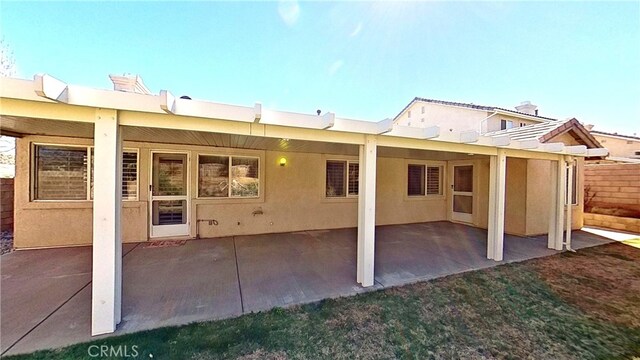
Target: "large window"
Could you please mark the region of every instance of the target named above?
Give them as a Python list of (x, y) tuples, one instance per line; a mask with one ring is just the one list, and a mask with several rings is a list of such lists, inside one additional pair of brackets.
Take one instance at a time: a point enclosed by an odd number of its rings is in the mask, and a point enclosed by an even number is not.
[(356, 161), (338, 160), (327, 160), (326, 165), (326, 189), (325, 191), (326, 197), (335, 198), (339, 197), (356, 196), (358, 195), (359, 187), (359, 165)]
[(35, 165), (33, 191), (35, 200), (87, 200), (87, 171), (88, 167), (87, 158), (87, 148), (75, 147), (49, 146), (36, 146), (34, 164)]
[[(46, 145), (34, 145), (33, 200), (93, 200), (93, 150), (89, 147)], [(126, 150), (123, 153), (122, 186), (122, 200), (136, 200), (138, 192), (138, 151)]]
[(260, 185), (259, 176), (259, 158), (255, 157), (218, 155), (199, 155), (198, 184), (198, 197), (207, 198), (227, 198), (231, 197), (244, 198), (254, 198), (259, 196), (259, 189)]
[(434, 166), (423, 164), (408, 164), (407, 181), (407, 196), (424, 196), (443, 195), (442, 186), (443, 166)]

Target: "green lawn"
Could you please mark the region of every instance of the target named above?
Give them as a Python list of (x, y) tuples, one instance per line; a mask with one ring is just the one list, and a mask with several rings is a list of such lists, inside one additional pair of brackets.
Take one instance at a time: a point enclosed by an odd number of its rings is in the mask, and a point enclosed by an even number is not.
[(88, 358), (88, 345), (96, 344), (137, 346), (138, 358), (169, 359), (181, 358), (196, 359), (236, 358), (249, 359), (321, 358), (332, 359), (380, 359), (403, 358), (411, 359), (492, 358), (574, 359), (607, 359), (640, 357), (640, 249), (622, 244), (612, 244), (559, 255), (467, 273), (401, 287), (286, 309), (277, 309), (227, 320), (165, 328), (116, 337), (53, 351), (39, 352), (15, 358), (44, 359), (59, 359)]

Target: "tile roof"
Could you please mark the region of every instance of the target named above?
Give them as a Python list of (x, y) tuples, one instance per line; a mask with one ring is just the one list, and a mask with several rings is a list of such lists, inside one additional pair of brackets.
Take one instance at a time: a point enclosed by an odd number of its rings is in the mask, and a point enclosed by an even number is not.
[(569, 120), (563, 121), (555, 120), (542, 123), (534, 124), (486, 133), (483, 135), (493, 137), (508, 135), (511, 139), (516, 141), (533, 140), (537, 140), (543, 143), (548, 142), (557, 136), (572, 131), (575, 138), (581, 141), (590, 148), (598, 148), (602, 147), (598, 141), (589, 133), (589, 131), (574, 118)]
[(521, 115), (538, 118), (542, 121), (557, 121), (557, 119), (550, 118), (537, 115), (528, 114), (514, 110), (499, 107), (491, 106), (478, 105), (469, 103), (464, 103), (431, 99), (416, 97), (408, 104), (398, 113), (394, 119), (395, 120), (407, 109), (415, 102), (418, 101), (446, 105), (462, 107), (479, 110), (488, 111), (498, 111), (496, 110), (512, 113), (515, 115)]
[(600, 131), (592, 130), (590, 131), (592, 134), (608, 136), (612, 136), (626, 138), (636, 140), (640, 140), (640, 137), (637, 136), (625, 135), (615, 133), (611, 133)]

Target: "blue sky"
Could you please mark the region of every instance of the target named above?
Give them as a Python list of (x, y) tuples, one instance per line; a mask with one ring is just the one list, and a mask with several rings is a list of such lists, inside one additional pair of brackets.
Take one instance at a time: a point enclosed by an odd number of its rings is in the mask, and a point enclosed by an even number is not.
[(541, 115), (559, 118), (574, 117), (601, 130), (640, 135), (640, 2), (380, 2), (198, 2), (32, 3), (3, 1), (0, 7), (2, 35), (13, 51), (20, 77), (29, 78), (42, 71), (69, 83), (109, 89), (108, 73), (133, 73), (141, 75), (153, 93), (165, 88), (177, 95), (249, 106), (258, 101), (273, 109), (314, 113), (316, 109), (335, 112), (337, 116), (371, 120), (393, 117), (415, 96), (512, 108), (525, 99), (538, 104)]

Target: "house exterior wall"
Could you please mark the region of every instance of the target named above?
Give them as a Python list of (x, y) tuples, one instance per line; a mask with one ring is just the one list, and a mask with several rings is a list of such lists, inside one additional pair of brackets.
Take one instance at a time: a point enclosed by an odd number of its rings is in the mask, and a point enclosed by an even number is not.
[[(211, 237), (353, 227), (357, 226), (357, 198), (325, 198), (325, 165), (327, 159), (342, 159), (357, 160), (357, 157), (322, 154), (216, 148), (209, 147), (125, 142), (124, 148), (138, 150), (138, 200), (123, 202), (123, 241), (129, 243), (149, 240), (149, 191), (151, 150), (188, 152), (190, 159), (190, 237)], [(16, 147), (15, 247), (22, 248), (86, 245), (92, 242), (92, 201), (30, 201), (30, 153), (31, 143), (92, 146), (92, 140), (86, 139), (34, 136), (18, 139)], [(400, 158), (377, 157), (377, 190), (376, 225), (382, 225), (451, 220), (451, 181), (449, 171), (451, 165), (460, 161), (435, 161), (431, 162), (443, 166), (443, 195), (413, 198), (406, 195), (407, 164), (414, 161)], [(539, 194), (549, 194), (549, 161), (508, 158), (505, 218), (505, 232), (518, 235), (531, 235), (547, 233), (549, 199)], [(236, 154), (260, 157), (261, 194), (258, 199), (198, 199), (197, 194), (197, 154)], [(474, 204), (472, 225), (487, 229), (489, 188), (489, 157), (474, 156), (462, 162), (474, 164)], [(574, 228), (582, 227), (582, 191), (579, 191), (579, 205), (573, 209)], [(279, 166), (279, 159), (284, 156), (287, 160), (287, 166)], [(254, 215), (256, 210), (262, 213)]]
[[(421, 102), (417, 101), (412, 104), (409, 108), (405, 110), (397, 120), (396, 124), (404, 126), (424, 127), (439, 126), (442, 132), (451, 130), (456, 131), (481, 130), (480, 122), (492, 114), (485, 111), (447, 105)], [(422, 111), (422, 106), (425, 110), (423, 115)], [(409, 110), (412, 114), (409, 118)]]
[(435, 126), (439, 126), (442, 132), (449, 131), (476, 131), (483, 133), (501, 130), (501, 120), (512, 121), (514, 127), (533, 124), (541, 122), (508, 115), (498, 114), (493, 115), (493, 112), (450, 105), (416, 101), (401, 113), (396, 122), (398, 125), (419, 127), (421, 128)]
[(640, 140), (636, 140), (632, 139), (601, 135), (596, 133), (591, 133), (601, 145), (609, 150), (609, 156), (614, 157), (623, 157), (640, 159), (640, 155), (636, 155), (636, 152), (640, 152)]
[[(211, 147), (124, 142), (124, 149), (137, 149), (139, 154), (138, 171), (139, 194), (137, 201), (123, 201), (123, 242), (136, 242), (149, 240), (148, 211), (151, 150), (188, 152), (190, 156), (190, 194), (191, 206), (190, 237), (213, 237), (353, 227), (357, 226), (357, 197), (335, 199), (325, 197), (325, 165), (327, 159), (344, 159), (357, 160), (357, 157), (322, 154), (216, 148)], [(39, 136), (27, 136), (17, 140), (15, 248), (28, 248), (86, 245), (92, 242), (92, 201), (30, 201), (30, 150), (33, 143), (44, 144), (92, 146), (92, 139), (83, 139)], [(446, 161), (432, 162), (445, 166), (443, 178), (443, 196), (412, 198), (406, 196), (407, 159), (378, 157), (377, 205), (376, 224), (381, 225), (447, 220), (448, 206)], [(261, 197), (253, 199), (197, 199), (197, 155), (201, 154), (239, 154), (260, 157)], [(286, 167), (279, 166), (279, 159), (284, 156), (287, 160)], [(217, 225), (210, 224), (208, 220), (216, 220)], [(252, 214), (259, 209), (263, 214)], [(199, 224), (195, 219), (203, 220)]]

